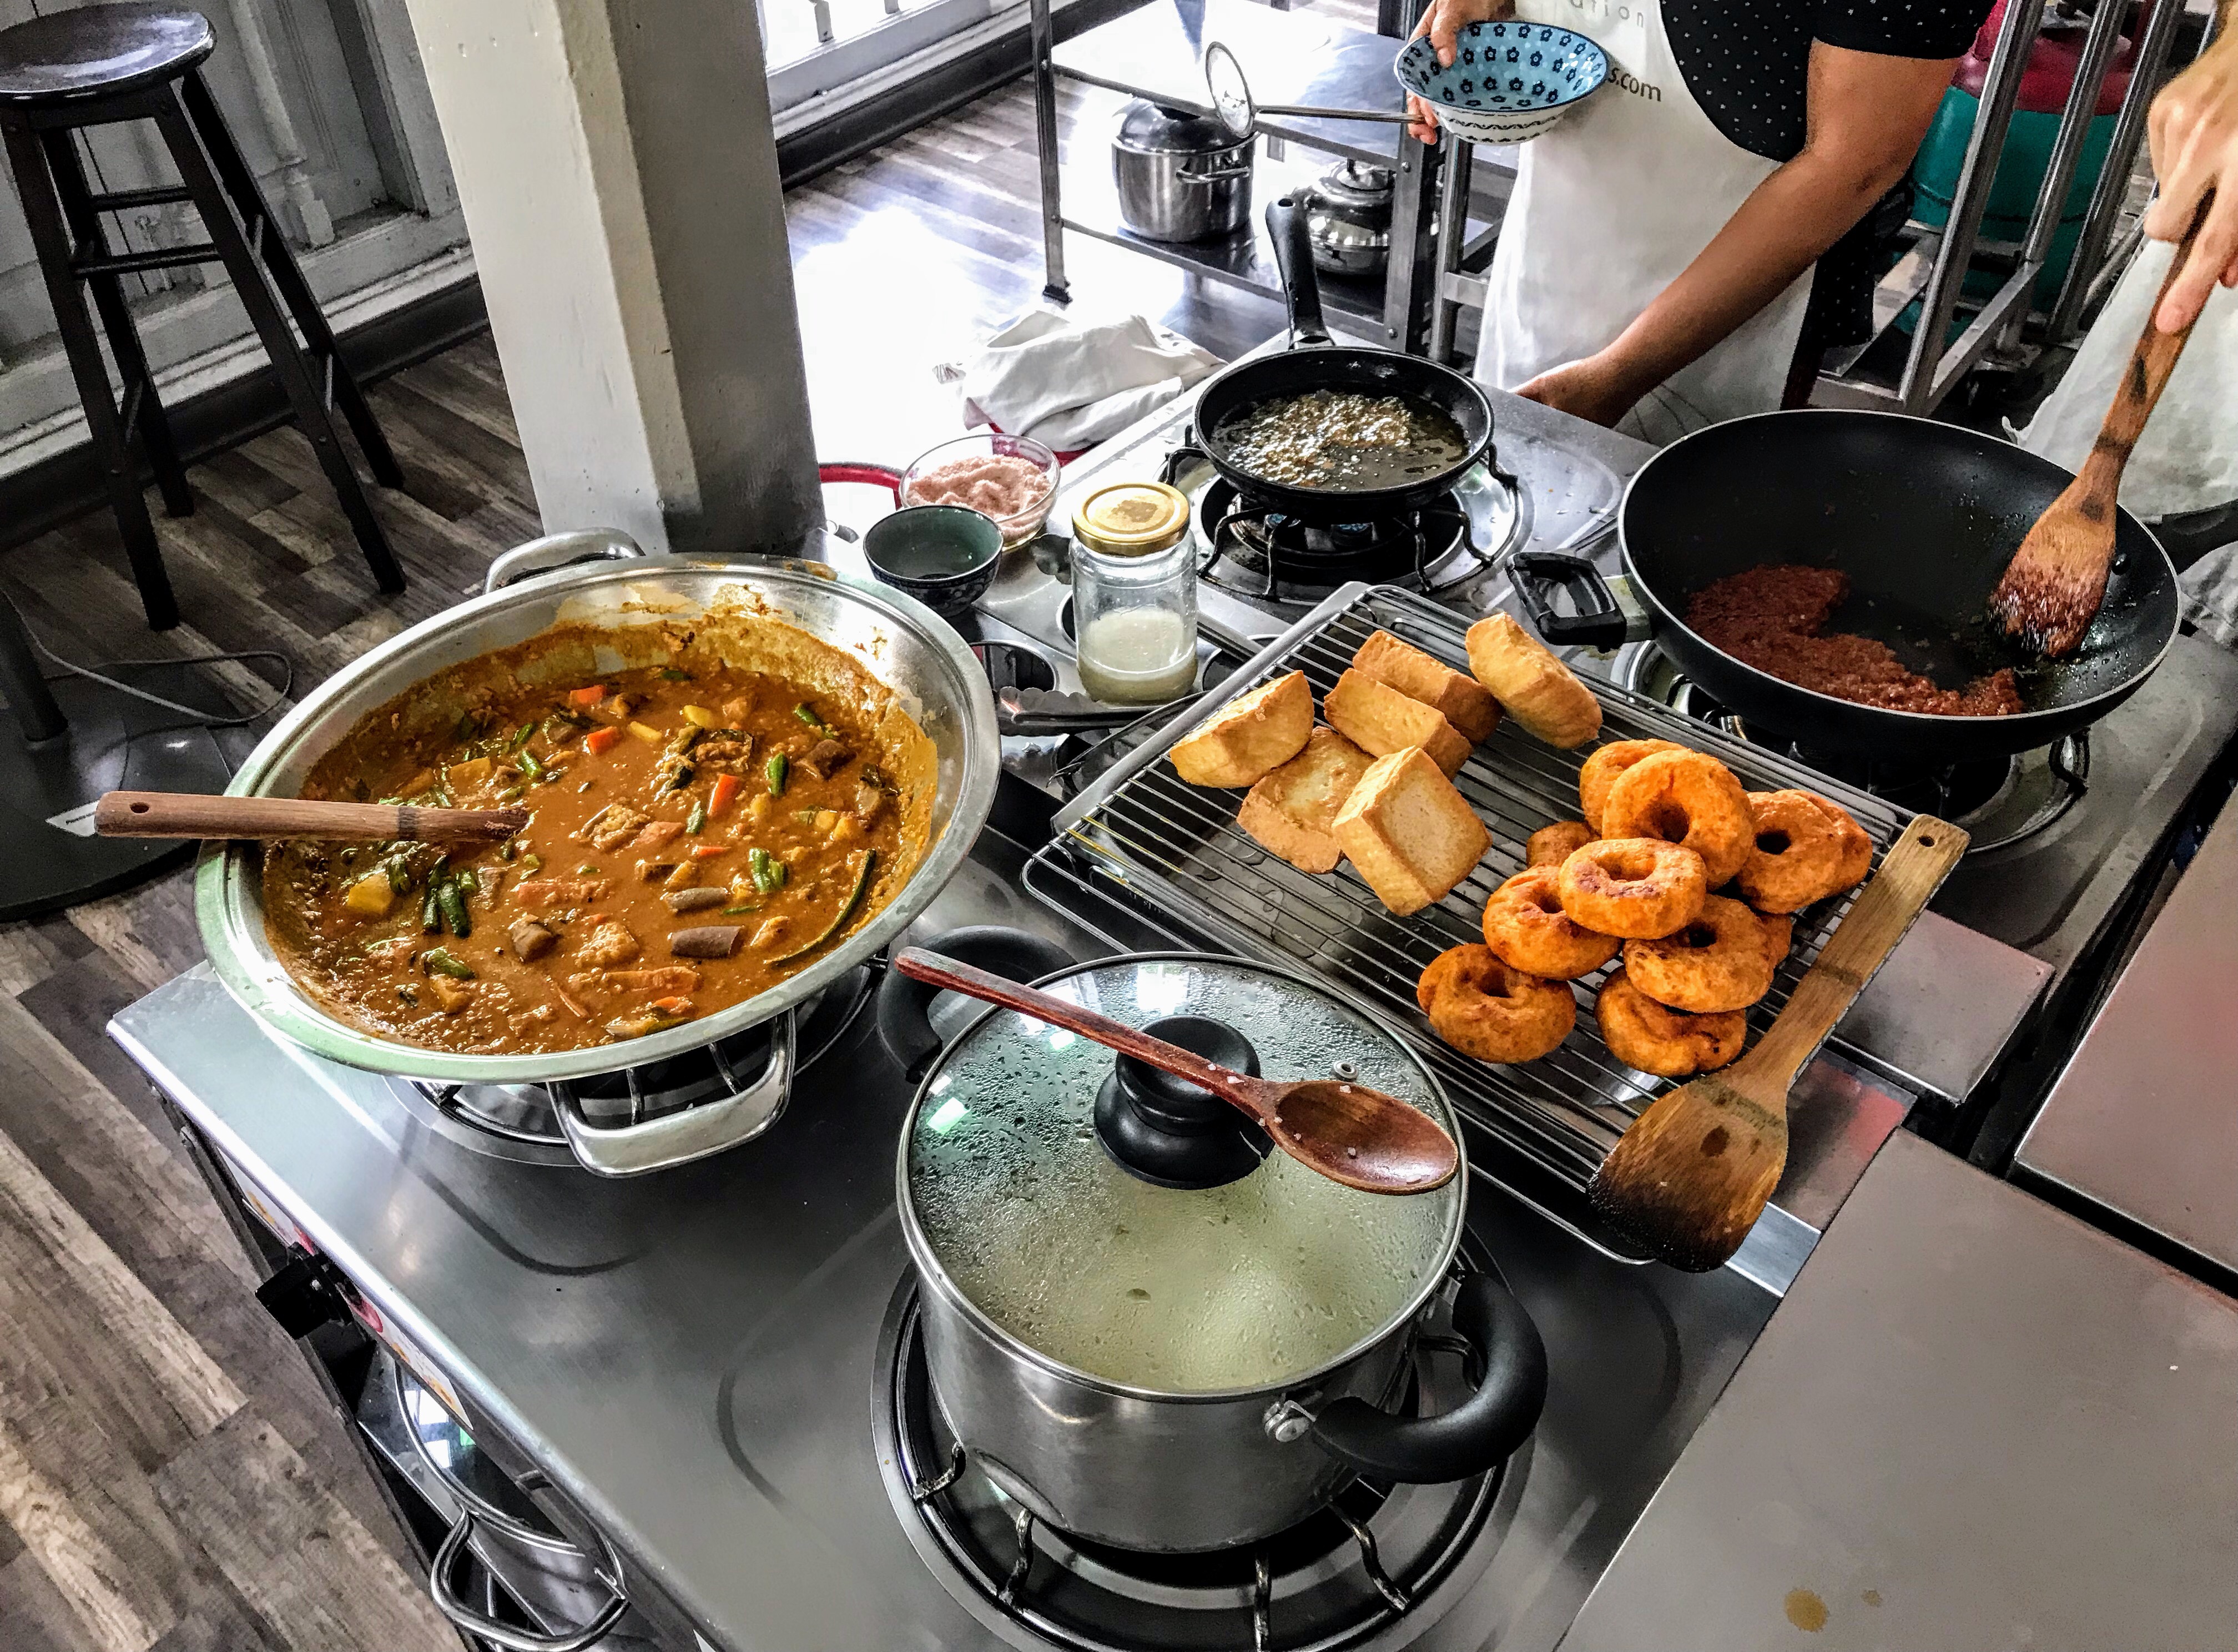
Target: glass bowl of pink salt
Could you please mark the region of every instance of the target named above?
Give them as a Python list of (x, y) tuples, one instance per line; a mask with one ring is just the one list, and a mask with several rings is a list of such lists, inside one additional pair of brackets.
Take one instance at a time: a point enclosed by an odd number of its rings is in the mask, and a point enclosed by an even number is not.
[(1054, 451), (1038, 441), (990, 430), (976, 433), (937, 445), (913, 461), (902, 476), (899, 495), (901, 505), (956, 505), (976, 510), (997, 522), (1005, 550), (1016, 547), (1040, 534), (1056, 497), (1061, 466)]

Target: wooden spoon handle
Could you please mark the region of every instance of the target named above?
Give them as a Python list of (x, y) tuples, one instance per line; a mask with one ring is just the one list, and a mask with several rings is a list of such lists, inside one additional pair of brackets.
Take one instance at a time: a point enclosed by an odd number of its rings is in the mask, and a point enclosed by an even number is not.
[(908, 948), (896, 957), (893, 966), (905, 976), (1016, 1011), (1053, 1025), (1062, 1027), (1215, 1092), (1258, 1119), (1264, 1113), (1252, 1091), (1258, 1082), (1210, 1062), (1195, 1053), (1077, 1005), (954, 959), (918, 948)]
[(526, 809), (467, 810), (272, 798), (111, 791), (96, 800), (94, 818), (96, 832), (103, 836), (176, 839), (259, 839), (298, 838), (353, 840), (454, 840), (502, 841), (526, 826), (530, 815)]
[(1910, 926), (1969, 846), (1969, 833), (1933, 816), (1917, 816), (1884, 859), (1878, 872), (1855, 901), (1765, 1035), (1724, 1078), (1761, 1100), (1775, 1090), (1782, 1100), (1795, 1076), (1819, 1047)]
[(2116, 490), (2122, 472), (2191, 334), (2191, 326), (2172, 335), (2160, 330), (2154, 321), (2178, 274), (2187, 266), (2215, 200), (2211, 189), (2202, 198), (2188, 233), (2178, 246), (2128, 366), (2122, 375), (2085, 468), (2095, 481), (2109, 474)]

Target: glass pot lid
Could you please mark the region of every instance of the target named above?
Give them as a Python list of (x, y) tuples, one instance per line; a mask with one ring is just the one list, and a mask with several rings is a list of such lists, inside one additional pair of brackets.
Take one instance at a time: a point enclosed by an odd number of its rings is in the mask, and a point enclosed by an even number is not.
[[(981, 1018), (945, 1051), (922, 1085), (903, 1138), (901, 1176), (905, 1227), (921, 1270), (1041, 1359), (1117, 1387), (1162, 1394), (1210, 1395), (1288, 1385), (1338, 1363), (1408, 1317), (1438, 1284), (1459, 1241), (1467, 1176), (1427, 1193), (1390, 1197), (1346, 1189), (1278, 1151), (1240, 1111), (1068, 1032), (999, 1009)], [(1160, 954), (1106, 961), (1041, 985), (1043, 989), (1264, 1077), (1354, 1079), (1420, 1106), (1459, 1140), (1458, 1125), (1434, 1078), (1400, 1041), (1363, 1012), (1284, 972), (1234, 959)]]

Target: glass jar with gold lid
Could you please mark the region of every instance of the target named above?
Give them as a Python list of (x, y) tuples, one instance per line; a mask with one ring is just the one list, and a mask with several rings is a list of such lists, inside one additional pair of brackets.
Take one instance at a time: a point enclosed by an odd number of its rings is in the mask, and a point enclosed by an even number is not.
[(1196, 670), (1195, 558), (1189, 534), (1190, 508), (1185, 494), (1159, 481), (1126, 481), (1106, 484), (1083, 497), (1075, 508), (1072, 584), (1078, 668), (1085, 691), (1101, 701), (1151, 705), (1180, 697), (1194, 687)]

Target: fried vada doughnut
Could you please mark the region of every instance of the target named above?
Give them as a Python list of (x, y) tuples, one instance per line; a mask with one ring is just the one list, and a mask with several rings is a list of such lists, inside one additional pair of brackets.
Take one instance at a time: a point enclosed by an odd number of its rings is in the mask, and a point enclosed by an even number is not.
[(1434, 1032), (1445, 1043), (1473, 1058), (1489, 1062), (1516, 1063), (1536, 1059), (1559, 1046), (1575, 1023), (1575, 1000), (1566, 985), (1513, 970), (1485, 945), (1466, 944), (1448, 949), (1432, 962), (1418, 982), (1417, 998)]
[(1616, 1058), (1639, 1071), (1667, 1078), (1681, 1078), (1726, 1065), (1741, 1053), (1745, 1038), (1746, 1018), (1740, 1011), (1698, 1015), (1669, 1008), (1641, 992), (1620, 967), (1604, 981), (1594, 1008), (1603, 1042)]
[(1712, 895), (1696, 918), (1664, 939), (1631, 939), (1625, 948), (1625, 971), (1637, 989), (1666, 1006), (1700, 1015), (1745, 1010), (1769, 992), (1780, 956), (1775, 952), (1776, 935), (1765, 920), (1740, 901)]
[(1607, 936), (1653, 939), (1682, 928), (1699, 912), (1709, 887), (1700, 856), (1691, 849), (1652, 839), (1597, 839), (1573, 852), (1559, 869), (1557, 888), (1565, 913), (1580, 927)]
[(1874, 853), (1872, 839), (1844, 808), (1815, 793), (1804, 793), (1805, 796), (1831, 819), (1843, 841), (1844, 858), (1835, 886), (1830, 892), (1839, 892), (1861, 883), (1871, 872)]
[(1652, 838), (1684, 845), (1703, 857), (1711, 889), (1723, 886), (1742, 869), (1754, 850), (1755, 820), (1745, 790), (1724, 764), (1705, 754), (1684, 750), (1650, 754), (1628, 768), (1612, 785), (1602, 806), (1601, 826), (1609, 838)]
[(1550, 866), (1558, 867), (1573, 852), (1595, 839), (1596, 833), (1582, 820), (1559, 821), (1532, 833), (1526, 842), (1526, 867)]
[(1674, 743), (1659, 740), (1619, 740), (1598, 748), (1586, 758), (1579, 773), (1581, 814), (1596, 835), (1603, 834), (1601, 812), (1611, 788), (1625, 772), (1645, 758), (1660, 753), (1685, 750)]
[(1503, 882), (1486, 902), (1481, 922), (1486, 942), (1506, 964), (1527, 974), (1556, 979), (1571, 979), (1591, 972), (1613, 958), (1622, 944), (1619, 939), (1584, 929), (1567, 916), (1559, 900), (1558, 868), (1544, 865), (1533, 866)]
[(1846, 853), (1840, 831), (1811, 795), (1795, 789), (1747, 793), (1756, 824), (1753, 851), (1738, 877), (1741, 894), (1761, 912), (1794, 913), (1837, 891)]

